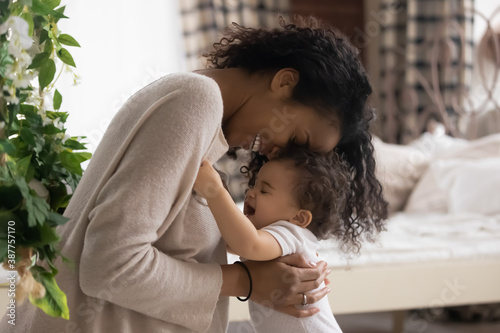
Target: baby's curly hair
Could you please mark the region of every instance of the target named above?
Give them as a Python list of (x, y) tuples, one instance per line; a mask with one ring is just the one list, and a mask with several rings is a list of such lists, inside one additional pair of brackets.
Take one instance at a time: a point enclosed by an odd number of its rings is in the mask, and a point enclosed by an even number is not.
[[(293, 68), (299, 72), (299, 80), (292, 94), (292, 99), (313, 108), (328, 120), (338, 117), (341, 121), (342, 137), (334, 151), (347, 162), (351, 176), (346, 204), (342, 216), (346, 228), (345, 235), (354, 241), (364, 234), (368, 240), (374, 240), (372, 236), (383, 230), (388, 213), (387, 204), (382, 195), (382, 186), (375, 176), (374, 148), (371, 142), (372, 137), (369, 131), (369, 126), (374, 117), (374, 110), (367, 105), (367, 97), (373, 92), (365, 71), (358, 57), (359, 52), (349, 41), (347, 37), (336, 29), (312, 17), (296, 16), (294, 23), (287, 23), (280, 17), (280, 29), (247, 28), (233, 23), (233, 27), (227, 28), (222, 39), (213, 45), (213, 50), (205, 54), (210, 68), (242, 68), (251, 72), (274, 73), (284, 68)], [(249, 166), (250, 170), (258, 170), (267, 158), (254, 153)], [(234, 149), (229, 151), (228, 156), (236, 157)]]
[[(290, 143), (285, 148), (278, 151), (272, 161), (291, 161), (297, 172), (297, 179), (293, 190), (293, 194), (300, 208), (308, 210), (312, 213), (312, 221), (307, 227), (319, 240), (328, 239), (333, 237), (342, 242), (342, 249), (346, 252), (359, 250), (361, 243), (357, 236), (353, 238), (349, 232), (350, 222), (344, 218), (344, 213), (348, 200), (350, 189), (351, 175), (348, 164), (334, 151), (327, 153), (315, 153), (305, 147)], [(249, 187), (254, 186), (259, 169), (244, 166), (241, 171), (249, 177)]]

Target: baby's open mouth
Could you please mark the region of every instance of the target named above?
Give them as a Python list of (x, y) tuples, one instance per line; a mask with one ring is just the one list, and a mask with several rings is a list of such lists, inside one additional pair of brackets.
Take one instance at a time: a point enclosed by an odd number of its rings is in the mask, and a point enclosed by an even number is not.
[(255, 214), (255, 209), (252, 207), (246, 202), (244, 204), (244, 210), (243, 212), (245, 216), (250, 216)]

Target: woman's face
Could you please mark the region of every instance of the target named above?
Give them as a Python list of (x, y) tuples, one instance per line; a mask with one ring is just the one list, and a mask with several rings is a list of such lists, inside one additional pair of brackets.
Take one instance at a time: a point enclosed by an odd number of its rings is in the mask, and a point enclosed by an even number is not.
[[(340, 120), (328, 119), (312, 108), (290, 100), (293, 88), (298, 81), (298, 74), (293, 70), (284, 69), (275, 74), (270, 84), (263, 84), (261, 88), (256, 88), (252, 95), (223, 127), (226, 139), (231, 147), (241, 147), (245, 149), (250, 149), (255, 146), (261, 154), (270, 157), (280, 148), (285, 147), (290, 140), (294, 140), (296, 144), (304, 145), (308, 143), (311, 150), (318, 152), (327, 152), (333, 150), (340, 140), (341, 136)], [(255, 141), (260, 141), (260, 145), (255, 145)]]

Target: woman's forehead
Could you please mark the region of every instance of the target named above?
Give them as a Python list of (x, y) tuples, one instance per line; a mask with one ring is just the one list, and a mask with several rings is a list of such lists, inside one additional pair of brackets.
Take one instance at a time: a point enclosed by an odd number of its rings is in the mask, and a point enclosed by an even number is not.
[(317, 152), (324, 153), (332, 151), (336, 147), (339, 142), (341, 138), (340, 126), (336, 123), (329, 123), (325, 121), (323, 122), (319, 122), (309, 126), (313, 128), (306, 133), (309, 143), (309, 147), (312, 151)]

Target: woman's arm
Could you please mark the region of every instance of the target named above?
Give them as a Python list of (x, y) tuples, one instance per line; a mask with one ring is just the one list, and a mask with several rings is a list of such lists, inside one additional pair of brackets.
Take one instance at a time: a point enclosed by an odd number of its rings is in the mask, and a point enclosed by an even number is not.
[(197, 176), (194, 187), (195, 191), (206, 199), (209, 207), (217, 223), (222, 236), (230, 248), (237, 254), (250, 260), (256, 260), (263, 261), (277, 258), (282, 255), (282, 250), (278, 242), (272, 235), (265, 231), (257, 230), (250, 220), (248, 219), (234, 203), (230, 195), (224, 188), (219, 175), (212, 166), (208, 160), (204, 160)]
[[(252, 277), (253, 289), (251, 300), (263, 305), (296, 317), (308, 317), (320, 311), (317, 307), (305, 308), (297, 308), (296, 305), (301, 305), (303, 298), (302, 293), (306, 293), (308, 304), (312, 304), (323, 298), (331, 290), (326, 287), (313, 293), (308, 291), (318, 288), (330, 272), (325, 262), (320, 262), (313, 268), (302, 255), (295, 254), (264, 262), (258, 261), (244, 261), (249, 269)], [(221, 290), (221, 296), (248, 296), (249, 282), (247, 274), (240, 265), (222, 265), (223, 282)]]

